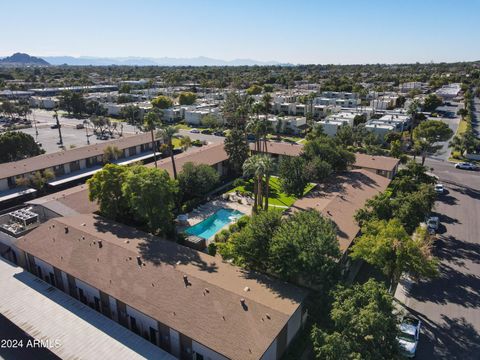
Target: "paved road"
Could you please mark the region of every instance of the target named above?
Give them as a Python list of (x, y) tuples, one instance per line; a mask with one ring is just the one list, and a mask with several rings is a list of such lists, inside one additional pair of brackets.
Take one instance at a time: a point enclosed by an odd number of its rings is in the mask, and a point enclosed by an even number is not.
[[(460, 122), (460, 117), (456, 115), (459, 108), (464, 106), (462, 104), (451, 102), (453, 106), (442, 106), (437, 108), (437, 111), (444, 111), (453, 113), (456, 116), (453, 118), (445, 118), (447, 117), (439, 118), (431, 118), (437, 120), (439, 119), (448, 124), (448, 125), (452, 130), (454, 134), (456, 133), (458, 126)], [(442, 147), (432, 158), (443, 160), (448, 160), (451, 154), (451, 150), (448, 146), (449, 140), (439, 143)]]
[(423, 328), (417, 355), (418, 359), (463, 359), (480, 359), (480, 172), (473, 172), (455, 169), (451, 163), (428, 159), (426, 163), (446, 186), (448, 192), (437, 200), (435, 211), (439, 214), (442, 226), (434, 247), (434, 253), (440, 260), (440, 276), (433, 280), (419, 283), (412, 286), (405, 301), (408, 309), (422, 320)]

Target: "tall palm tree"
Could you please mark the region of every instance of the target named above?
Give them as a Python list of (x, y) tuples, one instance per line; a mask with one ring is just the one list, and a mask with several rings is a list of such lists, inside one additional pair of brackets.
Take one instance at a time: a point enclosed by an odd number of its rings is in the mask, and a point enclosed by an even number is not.
[(266, 179), (265, 180), (266, 184), (265, 189), (265, 199), (264, 210), (268, 212), (269, 200), (270, 182), (270, 178), (275, 168), (275, 163), (271, 157), (267, 155), (262, 155), (262, 160), (261, 158), (262, 165), (262, 169)]
[(257, 154), (250, 157), (245, 161), (242, 167), (244, 176), (253, 176), (254, 194), (254, 201), (253, 212), (257, 214), (258, 206), (262, 204), (261, 195), (261, 178), (263, 177), (261, 155)]
[(255, 137), (255, 150), (256, 152), (260, 152), (260, 128), (261, 122), (259, 118), (258, 117), (251, 118), (247, 121), (245, 129), (247, 133), (253, 133)]
[(262, 128), (264, 135), (264, 152), (266, 153), (268, 152), (267, 141), (267, 135), (268, 133), (271, 129), (271, 125), (269, 121), (268, 120), (268, 116), (272, 106), (271, 103), (273, 98), (272, 97), (269, 93), (265, 93), (262, 98), (263, 108), (265, 116), (264, 123), (262, 127)]
[(192, 146), (192, 142), (190, 137), (188, 136), (182, 136), (180, 140), (180, 145), (183, 150), (184, 151), (185, 151)]
[(157, 162), (155, 140), (154, 131), (160, 124), (160, 119), (157, 113), (153, 112), (149, 112), (145, 115), (144, 120), (144, 124), (143, 126), (145, 131), (150, 131), (151, 135), (152, 151), (153, 151), (155, 167), (157, 168)]
[(159, 132), (161, 136), (163, 139), (164, 143), (168, 145), (169, 150), (172, 163), (172, 167), (173, 171), (174, 179), (177, 179), (177, 174), (175, 162), (174, 158), (174, 154), (173, 139), (178, 132), (178, 128), (174, 126), (168, 125), (170, 126), (163, 127)]

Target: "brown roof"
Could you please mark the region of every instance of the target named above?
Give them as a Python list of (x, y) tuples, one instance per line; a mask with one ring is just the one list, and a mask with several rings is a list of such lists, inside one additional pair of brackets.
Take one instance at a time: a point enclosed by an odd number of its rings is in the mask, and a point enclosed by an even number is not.
[[(214, 165), (228, 159), (228, 156), (224, 149), (224, 143), (215, 143), (192, 149), (188, 151), (175, 156), (175, 161), (177, 172), (180, 172), (184, 164), (188, 162), (192, 162), (198, 164)], [(170, 157), (158, 161), (158, 167), (166, 170), (173, 177), (173, 170)], [(151, 163), (146, 166), (154, 167), (154, 163)]]
[[(303, 150), (303, 145), (294, 143), (267, 141), (267, 147), (269, 153), (274, 154), (292, 156), (296, 156), (300, 155)], [(255, 148), (255, 143), (249, 143), (250, 149), (252, 152)]]
[(399, 159), (391, 157), (381, 156), (368, 155), (359, 153), (355, 153), (356, 159), (354, 166), (362, 168), (376, 169), (377, 170), (392, 171), (399, 163)]
[(99, 208), (97, 203), (89, 200), (88, 193), (89, 195), (88, 185), (83, 184), (78, 186), (61, 191), (32, 200), (26, 203), (36, 205), (40, 205), (49, 209), (57, 213), (62, 216), (68, 216), (78, 214), (88, 214), (96, 212)]
[(127, 136), (107, 142), (57, 152), (49, 154), (44, 154), (18, 161), (0, 164), (0, 178), (6, 178), (45, 169), (67, 163), (96, 156), (103, 155), (105, 148), (112, 145), (117, 147), (122, 150), (130, 147), (152, 142), (149, 134), (138, 134), (140, 135)]
[(375, 174), (363, 169), (359, 169), (346, 172), (340, 173), (330, 179), (327, 183), (319, 185), (316, 191), (311, 192), (305, 197), (296, 201), (293, 206), (294, 208), (301, 209), (313, 208), (319, 211), (325, 216), (334, 221), (338, 229), (338, 238), (341, 251), (347, 250), (358, 233), (360, 229), (353, 217), (356, 211), (364, 206), (365, 202), (380, 192), (385, 190), (390, 182), (388, 178)]
[[(78, 215), (71, 217), (51, 219), (17, 241), (18, 247), (102, 291), (221, 354), (232, 359), (257, 359), (261, 357), (306, 296), (306, 292), (300, 288), (268, 277), (243, 270), (208, 255), (153, 236), (94, 215)], [(138, 266), (136, 258), (139, 253), (146, 266)], [(245, 299), (246, 309), (241, 306), (241, 298)], [(185, 286), (184, 275), (188, 277), (189, 286)], [(99, 248), (97, 243), (101, 238), (103, 247)], [(66, 225), (69, 229), (68, 234), (63, 230)]]
[[(399, 163), (399, 159), (383, 156), (376, 156), (363, 154), (359, 153), (355, 153), (356, 160), (354, 164), (355, 167), (374, 169), (390, 171), (394, 169)], [(273, 154), (292, 156), (297, 156), (301, 154), (303, 150), (303, 144), (294, 144), (283, 142), (276, 142), (268, 141), (268, 151)], [(250, 149), (254, 151), (255, 144), (250, 142)]]

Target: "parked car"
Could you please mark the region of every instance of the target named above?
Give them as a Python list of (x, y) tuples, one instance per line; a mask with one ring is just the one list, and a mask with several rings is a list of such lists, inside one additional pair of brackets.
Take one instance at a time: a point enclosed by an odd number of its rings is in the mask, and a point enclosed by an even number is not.
[(418, 319), (407, 316), (409, 317), (404, 317), (399, 327), (399, 335), (397, 336), (397, 340), (400, 345), (402, 355), (406, 357), (411, 358), (415, 357), (418, 345), (421, 325), (421, 321)]
[(59, 128), (59, 125), (57, 124), (53, 124), (55, 125), (51, 125), (50, 129), (51, 127), (51, 129), (55, 129)]
[(443, 194), (445, 191), (444, 185), (442, 184), (436, 184), (435, 187), (435, 192), (438, 194)]
[(219, 136), (223, 137), (224, 135), (225, 134), (221, 131), (217, 131), (213, 133), (213, 135), (218, 136)]
[(209, 135), (213, 133), (212, 132), (210, 129), (205, 129), (201, 131), (201, 134), (205, 134)]
[(430, 234), (434, 234), (438, 229), (439, 227), (439, 217), (435, 216), (433, 216), (428, 218), (426, 224), (427, 224), (427, 228)]
[(76, 129), (84, 129), (84, 127), (85, 127), (83, 123), (78, 123), (80, 124), (76, 124)]
[(461, 162), (463, 163), (457, 163), (455, 166), (455, 168), (469, 170), (475, 170), (476, 168), (476, 166), (474, 164), (466, 162)]
[(190, 133), (194, 133), (197, 134), (201, 132), (197, 129), (195, 128), (193, 129), (192, 130), (191, 128)]

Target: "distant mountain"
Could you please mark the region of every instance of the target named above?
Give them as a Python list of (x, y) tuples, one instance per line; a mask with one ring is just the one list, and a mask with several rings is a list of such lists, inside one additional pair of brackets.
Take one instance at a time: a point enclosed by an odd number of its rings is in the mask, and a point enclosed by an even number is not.
[(41, 58), (28, 55), (24, 53), (16, 53), (11, 56), (0, 59), (0, 65), (7, 66), (46, 66), (50, 65), (48, 62)]
[(155, 58), (133, 57), (118, 57), (113, 58), (91, 57), (84, 56), (80, 57), (62, 56), (46, 56), (48, 57), (43, 57), (53, 65), (69, 65), (86, 66), (90, 65), (95, 66), (120, 65), (141, 66), (239, 66), (246, 65), (250, 66), (259, 65), (287, 65), (272, 61), (265, 62), (249, 59), (237, 59), (229, 61), (205, 57), (183, 58), (173, 58), (167, 57)]

